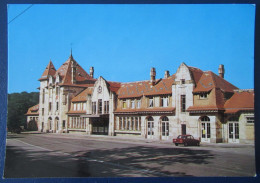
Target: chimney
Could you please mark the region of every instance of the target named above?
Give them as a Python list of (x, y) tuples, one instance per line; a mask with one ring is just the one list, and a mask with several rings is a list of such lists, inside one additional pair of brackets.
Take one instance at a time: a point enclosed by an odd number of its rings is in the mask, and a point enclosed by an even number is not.
[(92, 79), (94, 76), (94, 67), (90, 67), (90, 72), (89, 70), (90, 76)]
[(152, 85), (155, 85), (155, 83), (156, 71), (154, 67), (152, 67), (151, 70), (150, 74), (151, 80)]
[(169, 71), (167, 70), (166, 69), (164, 76), (165, 79), (169, 77), (170, 75)]
[(76, 63), (73, 59), (72, 57), (71, 62), (72, 62), (71, 65), (71, 80), (72, 84), (75, 84), (76, 82)]
[(221, 78), (224, 78), (224, 72), (225, 74), (224, 65), (222, 64), (220, 64), (218, 69), (219, 75)]

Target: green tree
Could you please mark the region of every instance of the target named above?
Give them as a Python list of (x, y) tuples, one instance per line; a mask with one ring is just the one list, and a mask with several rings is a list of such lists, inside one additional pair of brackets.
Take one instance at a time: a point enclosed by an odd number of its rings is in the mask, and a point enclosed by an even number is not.
[(14, 93), (8, 94), (8, 109), (7, 126), (9, 131), (12, 131), (19, 128), (21, 126), (25, 126), (26, 124), (26, 118), (25, 114), (29, 108), (39, 103), (39, 92), (33, 92), (29, 93), (25, 92), (20, 92), (22, 93)]

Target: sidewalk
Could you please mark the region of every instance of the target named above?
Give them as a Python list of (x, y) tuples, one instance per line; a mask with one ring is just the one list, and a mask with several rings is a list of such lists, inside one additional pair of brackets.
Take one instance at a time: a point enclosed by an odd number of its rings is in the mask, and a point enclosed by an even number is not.
[[(115, 141), (120, 142), (124, 141), (138, 143), (157, 144), (161, 144), (175, 145), (172, 143), (172, 139), (164, 140), (150, 139), (146, 139), (142, 137), (131, 137), (117, 136), (97, 135), (88, 135), (84, 133), (64, 133), (60, 134), (54, 133), (50, 133), (48, 134), (60, 136), (82, 137), (86, 137), (89, 139), (94, 139), (108, 141)], [(200, 143), (200, 146), (203, 147), (212, 147), (231, 148), (241, 148), (254, 147), (254, 144), (245, 144), (219, 143)], [(32, 131), (30, 132), (22, 132), (22, 134), (47, 134), (36, 131)]]

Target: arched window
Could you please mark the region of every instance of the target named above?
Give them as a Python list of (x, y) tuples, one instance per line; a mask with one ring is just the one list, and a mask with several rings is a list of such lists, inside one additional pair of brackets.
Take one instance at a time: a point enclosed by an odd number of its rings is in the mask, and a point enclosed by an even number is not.
[(207, 116), (203, 116), (202, 118), (201, 116), (201, 121), (205, 122), (206, 121), (210, 121), (210, 118)]
[(148, 119), (148, 121), (154, 121), (153, 117), (150, 116)]
[(237, 121), (235, 122), (239, 121), (238, 116), (232, 116), (227, 120), (230, 121)]
[(164, 116), (162, 119), (162, 121), (169, 121), (168, 117)]

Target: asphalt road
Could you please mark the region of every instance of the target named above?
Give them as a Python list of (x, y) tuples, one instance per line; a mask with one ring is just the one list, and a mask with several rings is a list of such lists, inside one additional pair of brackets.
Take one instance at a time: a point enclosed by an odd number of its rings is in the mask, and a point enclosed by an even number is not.
[(200, 147), (176, 147), (172, 144), (151, 142), (141, 141), (130, 139), (112, 138), (65, 134), (24, 134), (14, 135), (12, 134), (7, 136), (7, 145), (4, 178), (55, 177), (159, 177), (200, 176), (255, 176), (254, 146), (246, 145), (203, 145)]

